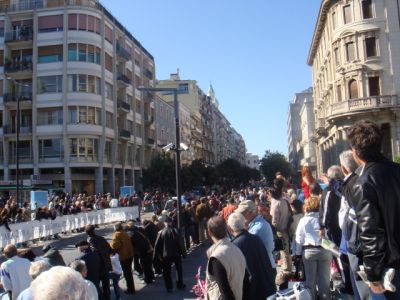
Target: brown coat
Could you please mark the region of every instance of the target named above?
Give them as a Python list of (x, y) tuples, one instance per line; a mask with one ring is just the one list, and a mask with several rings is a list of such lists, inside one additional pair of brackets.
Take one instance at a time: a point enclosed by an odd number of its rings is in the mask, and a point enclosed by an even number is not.
[(130, 258), (134, 255), (132, 243), (130, 238), (126, 232), (124, 231), (115, 231), (113, 235), (111, 244), (111, 248), (117, 252), (119, 256), (119, 261), (123, 261)]

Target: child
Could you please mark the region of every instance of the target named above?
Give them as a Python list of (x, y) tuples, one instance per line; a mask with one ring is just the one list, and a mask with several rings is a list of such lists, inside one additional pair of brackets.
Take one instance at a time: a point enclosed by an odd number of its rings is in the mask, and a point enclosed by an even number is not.
[(112, 279), (116, 300), (119, 300), (120, 298), (120, 294), (119, 281), (121, 277), (122, 271), (121, 265), (120, 264), (119, 257), (117, 253), (116, 253), (112, 255), (111, 256), (112, 270), (110, 273), (110, 278)]

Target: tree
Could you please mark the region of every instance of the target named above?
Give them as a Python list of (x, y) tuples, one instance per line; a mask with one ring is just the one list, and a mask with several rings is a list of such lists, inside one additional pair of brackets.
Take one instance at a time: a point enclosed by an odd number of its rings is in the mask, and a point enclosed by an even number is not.
[(233, 159), (228, 159), (220, 163), (216, 168), (216, 173), (219, 179), (220, 183), (229, 189), (233, 187), (238, 187), (242, 184), (247, 184), (251, 180), (259, 180), (261, 176), (260, 177), (260, 172), (256, 170), (240, 164), (237, 160)]
[(286, 157), (282, 154), (278, 152), (274, 152), (267, 150), (264, 156), (261, 161), (261, 164), (260, 169), (267, 181), (270, 183), (273, 181), (277, 172), (281, 172), (283, 176), (288, 177), (291, 173), (291, 169), (290, 165), (286, 159)]
[(144, 189), (160, 189), (161, 191), (168, 192), (175, 189), (176, 185), (175, 168), (175, 163), (173, 159), (168, 153), (159, 154), (152, 159), (149, 167), (143, 171), (142, 184), (143, 182)]

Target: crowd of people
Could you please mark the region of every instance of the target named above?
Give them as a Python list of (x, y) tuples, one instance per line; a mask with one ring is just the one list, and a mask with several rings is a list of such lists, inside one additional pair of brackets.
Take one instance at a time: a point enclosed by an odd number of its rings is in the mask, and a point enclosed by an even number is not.
[[(0, 266), (0, 277), (4, 290), (12, 292), (12, 299), (39, 299), (36, 293), (40, 293), (40, 299), (62, 299), (64, 287), (61, 283), (65, 279), (76, 291), (77, 299), (111, 299), (110, 279), (113, 285), (116, 299), (120, 298), (119, 280), (123, 276), (126, 282), (126, 294), (135, 293), (134, 271), (140, 276), (146, 284), (152, 284), (157, 276), (163, 276), (166, 292), (173, 292), (172, 265), (176, 270), (176, 289), (186, 289), (182, 273), (182, 260), (188, 251), (200, 245), (209, 246), (206, 252), (208, 258), (203, 296), (207, 299), (247, 299), (264, 300), (289, 287), (289, 281), (303, 281), (310, 299), (331, 299), (333, 289), (338, 293), (353, 295), (354, 299), (400, 299), (400, 237), (396, 232), (400, 219), (400, 166), (386, 159), (381, 153), (382, 133), (378, 125), (369, 121), (360, 121), (347, 130), (347, 136), (351, 149), (343, 152), (338, 159), (340, 165), (331, 166), (323, 177), (327, 187), (322, 188), (308, 166), (303, 166), (301, 187), (305, 198), (302, 202), (289, 182), (279, 172), (269, 186), (244, 188), (238, 191), (225, 192), (215, 191), (201, 195), (186, 193), (184, 203), (179, 210), (175, 201), (169, 210), (162, 210), (164, 195), (158, 192), (146, 193), (143, 198), (155, 210), (151, 220), (134, 220), (113, 225), (115, 230), (110, 245), (103, 237), (96, 235), (94, 227), (90, 225), (85, 228), (87, 239), (76, 244), (82, 254), (68, 268), (56, 248), (48, 247), (38, 261), (29, 251), (23, 254), (27, 259), (18, 256), (15, 246), (9, 244), (3, 251), (8, 260)], [(50, 276), (57, 276), (57, 286), (47, 283)], [(59, 202), (54, 201), (54, 208)]]

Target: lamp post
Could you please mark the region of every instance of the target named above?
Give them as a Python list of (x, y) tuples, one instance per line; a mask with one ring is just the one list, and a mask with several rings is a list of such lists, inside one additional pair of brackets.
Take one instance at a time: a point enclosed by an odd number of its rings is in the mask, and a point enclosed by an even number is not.
[(175, 126), (175, 145), (172, 149), (176, 151), (175, 160), (176, 185), (177, 201), (177, 213), (178, 217), (177, 221), (178, 231), (181, 227), (181, 194), (180, 173), (181, 169), (180, 152), (181, 151), (180, 146), (181, 145), (180, 138), (180, 132), (179, 113), (178, 92), (178, 88), (158, 88), (139, 86), (138, 90), (142, 91), (153, 92), (165, 92), (172, 93), (174, 97), (174, 104)]
[[(19, 93), (15, 93), (16, 95), (16, 100), (17, 104), (16, 109), (16, 146), (15, 144), (16, 155), (16, 199), (18, 205), (19, 201), (19, 172), (19, 144), (20, 124), (20, 95), (17, 94)], [(5, 78), (11, 81), (20, 88), (20, 94), (21, 92), (21, 87), (30, 87), (30, 85), (21, 83), (10, 77)]]

